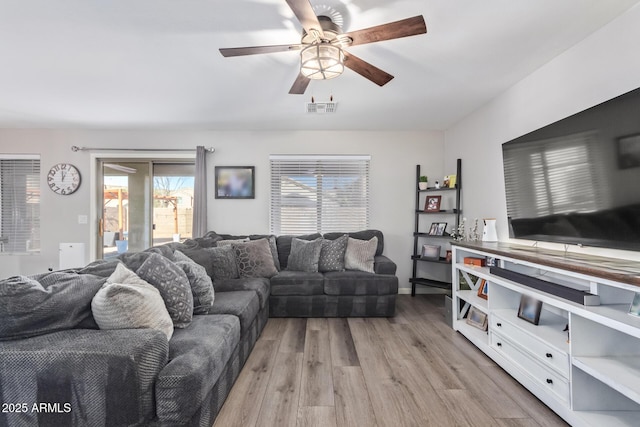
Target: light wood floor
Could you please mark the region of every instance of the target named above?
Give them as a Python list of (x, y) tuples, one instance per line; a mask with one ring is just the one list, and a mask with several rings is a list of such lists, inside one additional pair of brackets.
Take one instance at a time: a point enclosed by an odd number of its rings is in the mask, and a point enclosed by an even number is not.
[(270, 319), (232, 390), (214, 425), (218, 427), (241, 426), (316, 426), (320, 427), (343, 426), (365, 427), (374, 426), (504, 426), (567, 426), (563, 421), (462, 336), (444, 324), (443, 296), (419, 296), (399, 295), (396, 318)]

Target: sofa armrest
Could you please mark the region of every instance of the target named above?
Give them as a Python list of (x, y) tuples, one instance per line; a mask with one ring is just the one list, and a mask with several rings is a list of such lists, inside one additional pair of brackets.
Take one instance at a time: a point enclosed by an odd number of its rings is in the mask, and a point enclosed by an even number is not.
[[(0, 413), (0, 425), (67, 425), (131, 425), (146, 424), (155, 416), (154, 383), (161, 369), (166, 365), (168, 357), (168, 341), (162, 332), (149, 329), (102, 330), (72, 329), (25, 339), (0, 342), (0, 394), (5, 402), (15, 402), (26, 403), (30, 409), (25, 413)], [(59, 404), (59, 411), (49, 413), (32, 411), (33, 403)]]
[(397, 266), (394, 262), (387, 257), (383, 255), (377, 255), (374, 259), (374, 273), (378, 274), (396, 275)]

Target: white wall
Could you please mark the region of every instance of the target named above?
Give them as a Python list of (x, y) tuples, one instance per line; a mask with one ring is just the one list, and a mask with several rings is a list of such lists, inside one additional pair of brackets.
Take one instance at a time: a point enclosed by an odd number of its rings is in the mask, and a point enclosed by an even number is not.
[[(215, 200), (213, 178), (209, 183), (209, 229), (224, 233), (267, 233), (269, 229), (269, 191), (270, 183), (269, 154), (371, 154), (371, 227), (382, 230), (385, 236), (385, 253), (398, 264), (398, 274), (401, 287), (407, 287), (410, 274), (414, 215), (415, 166), (418, 162), (429, 176), (438, 177), (455, 170), (455, 160), (445, 169), (442, 162), (444, 152), (442, 132), (376, 132), (362, 131), (340, 132), (308, 131), (274, 132), (160, 131), (0, 130), (0, 153), (40, 153), (42, 170), (41, 228), (42, 250), (41, 255), (21, 256), (0, 255), (0, 278), (15, 274), (32, 274), (44, 271), (49, 267), (58, 268), (58, 243), (63, 242), (82, 242), (86, 243), (88, 259), (92, 226), (78, 224), (78, 215), (90, 215), (90, 154), (86, 152), (71, 152), (70, 146), (125, 148), (191, 148), (200, 145), (216, 147), (216, 152), (208, 157), (208, 174), (213, 177), (213, 165), (254, 165), (256, 169), (256, 198), (252, 200)], [(83, 181), (78, 191), (71, 196), (59, 196), (48, 190), (44, 184), (44, 177), (51, 166), (59, 162), (69, 162), (79, 167)]]
[[(637, 42), (640, 38), (640, 6), (635, 6), (627, 12), (539, 69), (482, 108), (476, 111), (445, 132), (445, 164), (460, 156), (463, 160), (463, 209), (468, 220), (486, 217), (497, 217), (499, 240), (508, 240), (505, 191), (503, 177), (501, 144), (631, 90), (640, 87), (640, 59)], [(573, 251), (640, 259), (640, 254), (634, 252), (616, 251), (592, 248), (570, 247)], [(561, 249), (558, 245), (543, 244), (542, 246)]]

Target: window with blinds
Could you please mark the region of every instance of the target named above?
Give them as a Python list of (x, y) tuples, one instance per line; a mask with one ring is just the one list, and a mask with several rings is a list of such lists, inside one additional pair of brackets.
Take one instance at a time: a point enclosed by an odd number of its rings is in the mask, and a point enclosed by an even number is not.
[(0, 251), (7, 253), (31, 253), (40, 251), (40, 157), (29, 155), (0, 155)]
[(605, 197), (599, 184), (601, 173), (592, 159), (602, 155), (598, 150), (595, 137), (592, 133), (582, 133), (558, 138), (516, 144), (503, 150), (508, 214), (512, 218), (520, 218), (535, 217), (572, 212), (587, 212), (599, 209), (603, 206)]
[(271, 232), (278, 235), (285, 234), (293, 234), (322, 233), (338, 231), (354, 231), (366, 229), (369, 225), (369, 173), (370, 156), (291, 156), (276, 155), (270, 156), (271, 174)]

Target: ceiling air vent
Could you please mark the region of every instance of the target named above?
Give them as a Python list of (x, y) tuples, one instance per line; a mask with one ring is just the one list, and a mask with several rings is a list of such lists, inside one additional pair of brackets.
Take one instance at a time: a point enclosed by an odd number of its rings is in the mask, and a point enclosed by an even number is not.
[(320, 103), (310, 102), (306, 104), (306, 109), (307, 113), (316, 113), (320, 114), (329, 113), (335, 113), (337, 106), (337, 102), (332, 102)]

